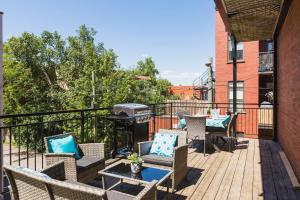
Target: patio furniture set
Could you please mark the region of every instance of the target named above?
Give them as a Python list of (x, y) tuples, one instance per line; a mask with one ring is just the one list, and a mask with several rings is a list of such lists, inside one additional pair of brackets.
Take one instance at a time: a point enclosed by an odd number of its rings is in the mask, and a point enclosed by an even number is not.
[[(138, 143), (140, 157), (144, 162), (140, 172), (136, 174), (131, 171), (130, 165), (126, 159), (122, 159), (106, 167), (105, 166), (105, 160), (104, 143), (82, 144), (77, 144), (76, 139), (72, 134), (63, 134), (44, 138), (47, 152), (45, 155), (47, 168), (39, 172), (26, 168), (20, 167), (4, 166), (5, 172), (9, 180), (10, 186), (11, 197), (16, 200), (29, 199), (105, 199), (135, 199), (146, 200), (156, 199), (158, 186), (166, 186), (168, 194), (170, 185), (172, 193), (183, 182), (187, 174), (188, 139), (192, 139), (193, 144), (196, 139), (206, 140), (206, 117), (201, 116), (197, 117), (185, 116), (186, 121), (187, 131), (183, 130), (159, 130), (155, 136), (153, 141), (147, 141)], [(124, 182), (144, 187), (137, 195), (131, 195), (114, 189)], [(229, 146), (234, 143), (228, 141), (233, 138), (231, 130), (232, 126), (236, 119), (236, 113), (231, 119), (228, 126), (228, 130), (225, 135), (218, 135), (228, 142)], [(87, 184), (90, 180), (102, 177), (102, 188), (91, 186)], [(121, 180), (109, 187), (107, 187), (106, 177), (110, 177)]]

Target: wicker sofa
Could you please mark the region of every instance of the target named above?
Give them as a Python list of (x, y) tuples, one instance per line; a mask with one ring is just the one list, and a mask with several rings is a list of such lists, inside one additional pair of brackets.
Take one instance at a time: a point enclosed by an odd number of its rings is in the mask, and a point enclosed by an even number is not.
[(104, 143), (96, 143), (78, 144), (79, 150), (82, 156), (80, 159), (76, 160), (73, 153), (49, 153), (48, 141), (49, 139), (62, 138), (72, 135), (71, 132), (67, 134), (62, 134), (53, 136), (45, 137), (44, 140), (46, 148), (46, 152), (45, 156), (46, 160), (46, 165), (48, 166), (53, 164), (64, 159), (65, 163), (66, 179), (76, 181), (83, 182), (87, 182), (92, 179), (96, 178), (98, 176), (98, 171), (105, 168), (105, 147)]
[(164, 166), (173, 170), (174, 171), (172, 175), (172, 191), (174, 191), (178, 186), (186, 177), (188, 169), (187, 168), (188, 145), (187, 142), (187, 133), (186, 131), (176, 130), (171, 130), (161, 129), (157, 132), (161, 134), (165, 134), (176, 133), (178, 134), (178, 144), (174, 149), (174, 154), (172, 158), (164, 157), (152, 154), (149, 154), (152, 145), (152, 141), (147, 141), (139, 143), (138, 142), (139, 150), (139, 154), (143, 160), (144, 162), (149, 163), (156, 165)]
[(61, 161), (49, 167), (40, 172), (47, 175), (50, 177), (42, 177), (35, 174), (30, 173), (18, 170), (14, 167), (10, 166), (4, 166), (5, 173), (8, 177), (10, 185), (9, 187), (12, 199), (17, 200), (39, 199), (48, 200), (57, 200), (55, 199), (64, 200), (68, 200), (66, 199), (75, 200), (120, 200), (118, 199), (127, 200), (152, 200), (156, 199), (156, 183), (155, 181), (145, 186), (145, 187), (138, 195), (134, 196), (115, 191), (109, 191), (98, 188), (81, 183), (64, 179), (66, 175), (65, 170), (64, 161)]

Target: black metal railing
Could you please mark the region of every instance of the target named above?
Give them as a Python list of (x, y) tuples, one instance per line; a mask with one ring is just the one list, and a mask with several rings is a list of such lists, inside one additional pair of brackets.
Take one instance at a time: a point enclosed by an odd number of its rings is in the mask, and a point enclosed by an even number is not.
[(273, 71), (274, 53), (272, 52), (260, 52), (259, 55), (259, 72), (271, 72)]
[[(66, 132), (72, 132), (77, 138), (79, 143), (96, 142), (105, 142), (107, 147), (107, 155), (109, 157), (111, 137), (113, 133), (113, 123), (106, 118), (111, 112), (111, 108), (100, 108), (96, 109), (74, 110), (52, 112), (9, 115), (0, 116), (0, 119), (3, 119), (4, 124), (0, 129), (5, 136), (4, 147), (4, 164), (27, 166), (34, 169), (40, 169), (45, 166), (44, 159), (45, 146), (43, 140), (45, 136), (60, 134)], [(220, 109), (220, 114), (223, 115), (230, 109), (230, 105), (226, 103), (216, 103), (212, 104), (200, 102), (171, 102), (149, 105), (152, 110), (152, 117), (149, 123), (149, 138), (160, 129), (168, 129), (177, 128), (178, 121), (177, 113), (184, 111), (190, 115), (203, 114), (207, 114), (207, 111), (213, 108)], [(272, 130), (273, 108), (261, 108), (256, 104), (243, 104), (238, 107), (242, 108), (237, 121), (237, 132), (248, 137), (263, 137), (267, 136), (272, 137)]]

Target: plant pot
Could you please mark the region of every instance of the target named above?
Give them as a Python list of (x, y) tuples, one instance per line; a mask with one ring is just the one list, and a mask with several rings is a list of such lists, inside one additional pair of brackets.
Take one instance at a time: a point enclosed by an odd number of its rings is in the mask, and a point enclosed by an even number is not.
[(132, 163), (130, 164), (131, 168), (131, 172), (135, 174), (139, 173), (141, 171), (142, 167), (142, 163), (138, 164), (136, 163)]

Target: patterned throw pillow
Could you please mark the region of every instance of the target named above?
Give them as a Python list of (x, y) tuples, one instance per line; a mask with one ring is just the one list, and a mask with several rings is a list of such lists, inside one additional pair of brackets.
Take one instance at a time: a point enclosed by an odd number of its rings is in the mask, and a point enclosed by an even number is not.
[(174, 147), (175, 147), (178, 135), (176, 134), (166, 134), (156, 133), (155, 136), (150, 152), (150, 154), (155, 154), (160, 156), (169, 157), (173, 157), (174, 151)]

